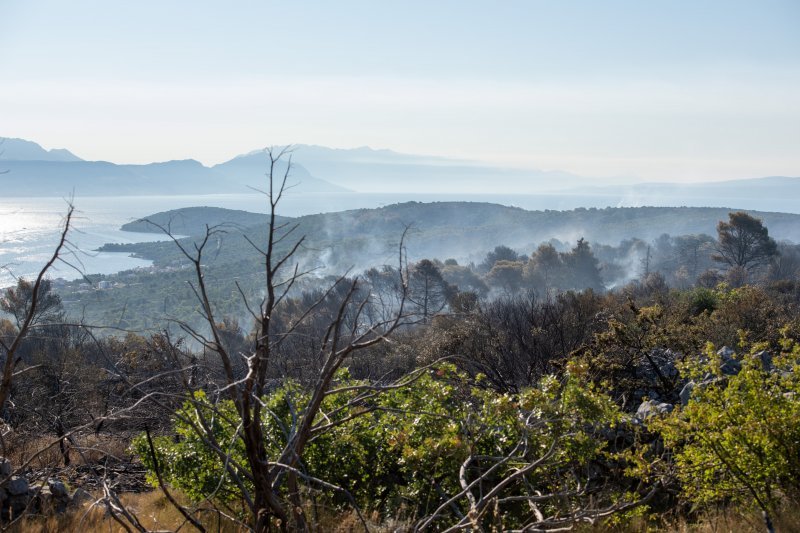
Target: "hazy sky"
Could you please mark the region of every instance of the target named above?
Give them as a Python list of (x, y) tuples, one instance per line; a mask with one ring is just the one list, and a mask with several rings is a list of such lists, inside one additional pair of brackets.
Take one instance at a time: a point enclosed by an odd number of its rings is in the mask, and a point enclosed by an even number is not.
[(590, 176), (635, 175), (647, 180), (703, 180), (778, 175), (800, 176), (800, 0), (712, 1), (405, 1), (233, 2), (0, 0), (0, 135), (32, 139), (49, 148), (67, 147), (83, 158), (130, 162), (192, 158), (211, 164), (268, 144), (303, 143), (342, 147), (368, 146), (575, 172)]

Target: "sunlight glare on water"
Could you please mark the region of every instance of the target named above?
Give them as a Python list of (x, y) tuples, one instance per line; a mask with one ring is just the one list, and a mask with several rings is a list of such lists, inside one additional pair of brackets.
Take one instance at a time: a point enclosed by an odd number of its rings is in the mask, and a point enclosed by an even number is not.
[[(48, 198), (24, 199), (0, 199), (0, 287), (12, 285), (18, 277), (34, 277), (52, 255), (58, 243), (68, 209), (68, 204), (64, 199)], [(83, 211), (77, 204), (68, 237), (69, 247), (62, 257), (77, 268), (70, 267), (63, 262), (57, 263), (49, 274), (51, 278), (77, 279), (84, 273), (110, 273), (140, 266), (147, 266), (151, 262), (129, 257), (125, 254), (100, 253), (93, 251), (106, 242), (138, 242), (159, 239), (164, 236), (121, 232), (117, 228), (131, 217), (95, 202), (87, 202), (92, 210)]]

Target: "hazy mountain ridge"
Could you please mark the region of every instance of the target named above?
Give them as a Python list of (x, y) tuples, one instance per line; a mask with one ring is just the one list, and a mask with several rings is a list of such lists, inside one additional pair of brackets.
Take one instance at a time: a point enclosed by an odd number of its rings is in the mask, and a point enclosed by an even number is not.
[[(540, 243), (555, 238), (568, 243), (583, 237), (590, 242), (616, 245), (622, 240), (636, 237), (649, 241), (664, 233), (675, 235), (704, 233), (715, 235), (717, 221), (725, 219), (731, 210), (726, 208), (658, 207), (579, 209), (568, 211), (532, 211), (489, 203), (457, 202), (438, 202), (430, 203), (408, 202), (375, 209), (362, 209), (297, 217), (293, 221), (298, 225), (297, 234), (307, 236), (307, 246), (318, 251), (327, 250), (325, 261), (332, 268), (358, 266), (378, 257), (391, 258), (403, 232), (408, 229), (406, 244), (410, 260), (428, 257), (446, 258), (452, 257), (462, 260), (475, 259), (498, 244), (505, 244), (528, 254)], [(774, 238), (800, 242), (800, 215), (749, 211), (762, 219)], [(180, 258), (173, 243), (155, 242), (129, 245), (113, 245), (104, 247), (104, 251), (123, 251), (163, 263)], [(219, 254), (217, 261), (230, 262), (254, 259), (253, 249), (239, 233), (231, 232), (223, 237), (225, 253)], [(265, 223), (244, 229), (242, 233), (255, 243), (264, 240), (268, 228)], [(205, 208), (188, 208), (174, 211), (173, 215), (194, 218)], [(218, 210), (218, 216), (225, 216), (225, 210)]]
[[(793, 210), (786, 199), (800, 197), (800, 177), (770, 177), (698, 183), (627, 183), (608, 184), (598, 185), (598, 180), (563, 172), (494, 167), (476, 162), (432, 156), (407, 154), (370, 148), (338, 149), (309, 145), (291, 146), (292, 170), (288, 181), (294, 192), (433, 193), (485, 194), (490, 193), (523, 194), (552, 193), (602, 196), (609, 206), (676, 205), (727, 205), (756, 207), (749, 201), (755, 198), (772, 202), (784, 210)], [(267, 188), (268, 155), (262, 150), (249, 152), (210, 167), (192, 159), (133, 165), (98, 161), (83, 161), (66, 150), (46, 150), (35, 143), (18, 139), (7, 139), (0, 149), (6, 151), (0, 159), (0, 181), (7, 196), (48, 196), (77, 195), (106, 196), (246, 193)], [(275, 175), (282, 176), (286, 168), (286, 160), (281, 160), (275, 166)]]
[(83, 160), (66, 149), (54, 149), (46, 150), (42, 146), (35, 142), (17, 138), (0, 138), (0, 163), (11, 160), (16, 161), (60, 161), (67, 162), (81, 161)]
[[(209, 168), (195, 160), (177, 160), (138, 165), (134, 164), (119, 164), (103, 161), (83, 161), (64, 150), (69, 156), (59, 151), (47, 151), (33, 142), (8, 139), (8, 143), (14, 150), (14, 158), (0, 159), (0, 182), (6, 196), (69, 196), (73, 194), (87, 196), (129, 196), (236, 193), (249, 193), (254, 189), (266, 189), (265, 173), (268, 168), (268, 158), (263, 152), (241, 157)], [(348, 190), (315, 177), (299, 164), (294, 164), (287, 183), (297, 192), (344, 192)], [(279, 163), (276, 169), (281, 174), (285, 169), (285, 163)], [(32, 159), (18, 159), (23, 156)]]
[[(269, 170), (269, 156), (262, 150), (237, 156), (230, 160), (210, 167), (213, 171), (230, 179), (263, 190), (268, 187), (266, 176)], [(328, 180), (318, 178), (301, 164), (293, 160), (291, 170), (287, 181), (288, 185), (300, 184), (301, 191), (314, 192), (347, 192), (348, 188), (335, 184)], [(286, 171), (288, 161), (282, 160), (275, 163), (274, 172), (276, 178), (282, 177)]]
[(592, 179), (565, 172), (497, 167), (478, 162), (433, 156), (406, 154), (383, 149), (377, 150), (367, 147), (348, 149), (336, 149), (313, 145), (296, 145), (293, 152), (293, 158), (313, 174), (329, 181), (360, 192), (417, 192), (421, 190), (434, 193), (457, 191), (470, 193), (513, 191), (523, 193), (564, 190), (570, 188), (587, 186), (593, 183)]

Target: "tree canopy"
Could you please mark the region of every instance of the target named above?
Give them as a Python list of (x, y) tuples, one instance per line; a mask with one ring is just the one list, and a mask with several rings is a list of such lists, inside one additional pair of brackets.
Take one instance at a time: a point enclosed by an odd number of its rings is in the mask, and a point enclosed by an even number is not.
[(768, 230), (760, 219), (754, 217), (743, 211), (729, 213), (729, 218), (728, 222), (720, 221), (717, 226), (718, 241), (714, 260), (727, 264), (732, 267), (740, 267), (750, 271), (769, 262), (773, 258), (778, 255), (777, 243), (768, 235)]

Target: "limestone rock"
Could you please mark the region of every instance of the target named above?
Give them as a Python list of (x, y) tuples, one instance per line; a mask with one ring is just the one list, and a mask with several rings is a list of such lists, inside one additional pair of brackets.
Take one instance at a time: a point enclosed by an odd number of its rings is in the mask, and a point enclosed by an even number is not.
[(688, 381), (681, 390), (679, 394), (680, 401), (683, 406), (687, 405), (691, 397), (692, 392), (696, 386), (696, 383), (693, 381)]
[(764, 350), (757, 353), (754, 355), (760, 360), (763, 371), (770, 371), (774, 369), (771, 355), (768, 351)]
[(635, 416), (641, 420), (645, 420), (653, 416), (670, 413), (674, 408), (673, 404), (664, 403), (660, 403), (653, 400), (647, 400), (649, 401), (642, 402), (638, 408)]
[(735, 355), (735, 351), (727, 346), (724, 346), (717, 351), (717, 355), (721, 357), (724, 361), (731, 358)]
[(721, 357), (721, 361), (720, 369), (723, 374), (728, 375), (737, 375), (741, 370), (741, 362), (735, 358), (735, 351), (725, 345), (724, 347), (717, 351), (717, 355)]

